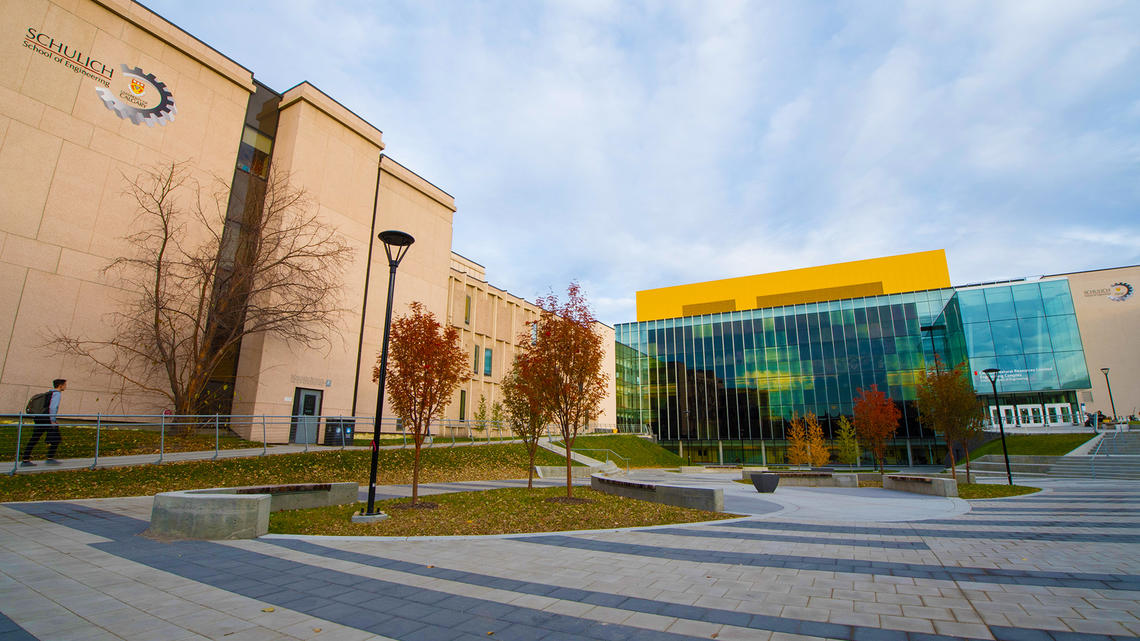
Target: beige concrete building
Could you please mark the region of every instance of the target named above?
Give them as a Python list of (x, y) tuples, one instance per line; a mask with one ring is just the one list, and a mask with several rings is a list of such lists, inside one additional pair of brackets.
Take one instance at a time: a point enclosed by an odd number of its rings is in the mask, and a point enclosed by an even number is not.
[[(454, 421), (470, 421), (482, 397), (489, 408), (502, 400), (498, 389), (504, 375), (510, 368), (516, 352), (516, 345), (526, 337), (527, 323), (538, 319), (539, 311), (534, 304), (488, 283), (483, 266), (453, 252), (449, 285), (448, 323), (460, 330), (464, 349), (471, 354), (472, 376), (457, 392), (445, 418)], [(616, 399), (614, 378), (610, 376), (610, 390), (601, 409), (598, 427), (610, 427), (616, 424)], [(606, 350), (605, 371), (614, 372), (614, 329), (599, 322), (595, 327), (602, 336)]]
[[(110, 336), (107, 317), (126, 296), (100, 270), (131, 249), (124, 239), (138, 213), (123, 183), (142, 169), (181, 161), (202, 184), (218, 180), (229, 187), (231, 205), (244, 199), (250, 181), (264, 179), (269, 165), (289, 173), (291, 185), (305, 189), (322, 221), (336, 228), (355, 251), (340, 293), (344, 313), (327, 349), (306, 349), (263, 335), (243, 340), (233, 378), (233, 414), (313, 417), (270, 423), (268, 441), (320, 441), (322, 416), (373, 416), (377, 390), (371, 376), (383, 331), (388, 265), (376, 233), (390, 228), (410, 233), (416, 241), (399, 267), (394, 296), (395, 315), (414, 300), (461, 329), (475, 369), (476, 347), (480, 369), (447, 410), (447, 419), (467, 418), (480, 394), (497, 401), (497, 386), (513, 355), (512, 342), (537, 312), (533, 304), (488, 284), (481, 266), (451, 252), (454, 197), (385, 154), (382, 132), (306, 81), (280, 94), (255, 81), (253, 73), (131, 0), (0, 0), (3, 29), (0, 59), (7, 73), (0, 75), (0, 245), (0, 405), (18, 411), (28, 397), (60, 376), (70, 381), (63, 412), (70, 415), (162, 413), (170, 403), (156, 394), (123, 393), (122, 382), (79, 359), (59, 355), (43, 347), (51, 331), (90, 337)], [(615, 423), (612, 395), (599, 422)], [(608, 328), (609, 364), (612, 372), (612, 330)]]
[[(1091, 390), (1081, 391), (1078, 398), (1088, 412), (1100, 411), (1111, 417), (1113, 403), (1118, 417), (1140, 416), (1140, 292), (1135, 292), (1140, 285), (1140, 265), (1044, 276), (1043, 279), (1068, 278), (1092, 386)], [(1107, 376), (1102, 372), (1104, 367), (1109, 369)], [(1108, 389), (1110, 384), (1112, 389), (1111, 400)]]

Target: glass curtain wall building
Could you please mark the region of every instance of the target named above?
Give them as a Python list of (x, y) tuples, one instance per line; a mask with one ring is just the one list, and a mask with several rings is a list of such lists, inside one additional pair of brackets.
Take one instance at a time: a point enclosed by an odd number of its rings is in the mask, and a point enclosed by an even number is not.
[(945, 362), (968, 362), (978, 394), (989, 394), (990, 386), (981, 370), (994, 365), (1003, 369), (999, 388), (1016, 421), (1025, 405), (1025, 420), (1047, 420), (1051, 410), (1058, 421), (1075, 415), (1075, 389), (1088, 386), (1088, 376), (1066, 281), (968, 289), (947, 288), (620, 324), (616, 327), (618, 408), (619, 425), (648, 427), (661, 441), (694, 462), (767, 464), (785, 462), (785, 429), (796, 414), (814, 413), (831, 439), (840, 416), (851, 417), (858, 390), (876, 386), (900, 406), (902, 417), (887, 462), (910, 464), (936, 463), (942, 459), (946, 447), (920, 420), (915, 395), (922, 373), (934, 363), (935, 353)]

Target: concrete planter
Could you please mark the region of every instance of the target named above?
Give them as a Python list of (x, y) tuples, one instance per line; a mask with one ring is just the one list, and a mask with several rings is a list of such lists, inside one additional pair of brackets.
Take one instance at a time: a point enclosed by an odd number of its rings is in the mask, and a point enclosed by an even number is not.
[(749, 476), (757, 491), (761, 493), (770, 493), (774, 492), (778, 485), (780, 480), (780, 475), (772, 473), (753, 473)]

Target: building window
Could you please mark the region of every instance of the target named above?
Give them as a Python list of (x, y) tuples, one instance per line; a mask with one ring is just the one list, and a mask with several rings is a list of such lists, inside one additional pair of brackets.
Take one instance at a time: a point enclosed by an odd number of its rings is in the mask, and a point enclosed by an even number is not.
[(465, 306), (464, 323), (468, 325), (470, 324), (471, 310), (471, 298), (468, 294), (465, 299)]
[(459, 405), (459, 415), (458, 417), (460, 421), (465, 420), (466, 400), (466, 390), (460, 390)]
[(483, 372), (485, 376), (492, 376), (492, 349), (487, 347), (484, 351), (484, 372)]
[(243, 132), (239, 152), (237, 166), (241, 170), (264, 179), (267, 178), (270, 154), (272, 150), (273, 139), (259, 132), (250, 126), (246, 126)]
[(479, 346), (474, 346), (474, 354), (473, 369), (474, 373), (478, 374), (480, 365), (480, 350)]

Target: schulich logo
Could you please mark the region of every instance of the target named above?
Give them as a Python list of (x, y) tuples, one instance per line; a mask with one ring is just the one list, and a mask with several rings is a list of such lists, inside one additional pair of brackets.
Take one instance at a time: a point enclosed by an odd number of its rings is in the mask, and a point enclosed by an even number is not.
[(1106, 288), (1090, 289), (1084, 291), (1084, 297), (1093, 297), (1106, 296), (1110, 301), (1121, 302), (1127, 300), (1134, 294), (1134, 288), (1130, 283), (1124, 282), (1117, 282)]
[(1131, 284), (1123, 282), (1117, 282), (1112, 285), (1110, 295), (1107, 297), (1111, 300), (1120, 302), (1125, 300), (1132, 296), (1133, 292), (1133, 287)]
[(133, 124), (164, 125), (173, 121), (177, 111), (173, 96), (167, 87), (152, 74), (144, 72), (141, 68), (119, 64), (121, 72), (117, 74), (115, 69), (75, 46), (30, 26), (24, 34), (23, 46), (31, 52), (62, 66), (76, 74), (95, 81), (99, 86), (94, 89), (106, 107), (120, 118), (130, 120)]
[(121, 118), (132, 120), (133, 124), (162, 125), (172, 122), (177, 111), (172, 94), (153, 74), (146, 73), (139, 67), (130, 68), (121, 64), (122, 78), (128, 82), (116, 94), (113, 88), (96, 87), (96, 91), (106, 107)]

